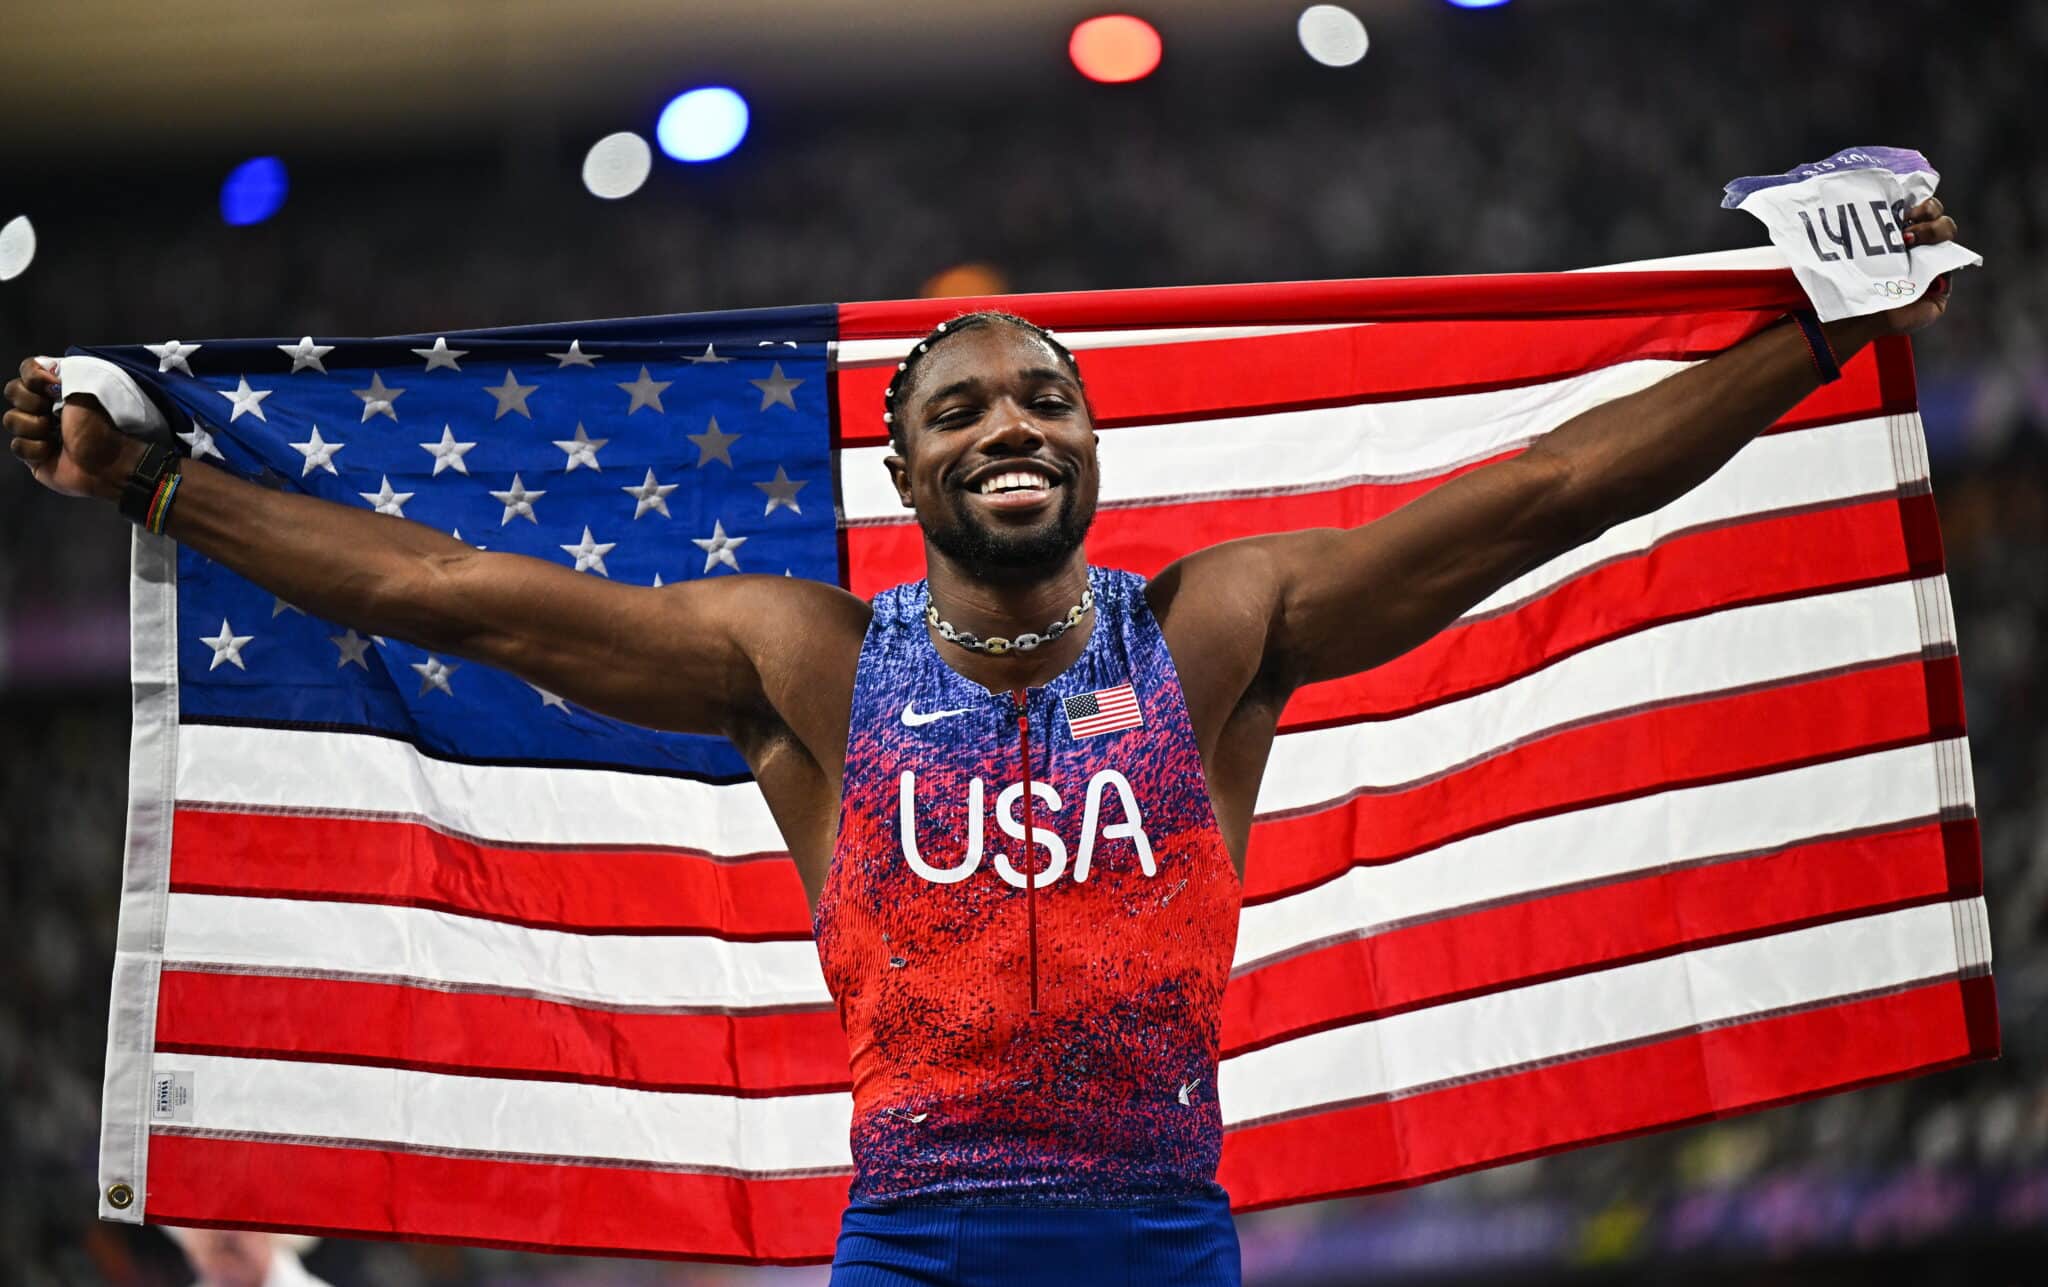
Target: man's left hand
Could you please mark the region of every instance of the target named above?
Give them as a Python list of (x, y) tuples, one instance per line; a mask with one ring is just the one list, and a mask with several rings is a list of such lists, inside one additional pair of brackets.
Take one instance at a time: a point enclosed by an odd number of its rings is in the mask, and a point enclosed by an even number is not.
[[(1879, 315), (1890, 334), (1905, 334), (1919, 330), (1943, 316), (1952, 294), (1950, 275), (1945, 274), (1917, 300)], [(1955, 240), (1957, 223), (1946, 211), (1938, 196), (1930, 198), (1907, 211), (1903, 239), (1909, 248), (1925, 246)]]

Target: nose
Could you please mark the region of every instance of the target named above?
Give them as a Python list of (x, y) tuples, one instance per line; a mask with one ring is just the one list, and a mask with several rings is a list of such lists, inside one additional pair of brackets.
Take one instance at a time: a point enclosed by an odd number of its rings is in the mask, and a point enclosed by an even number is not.
[(984, 422), (986, 431), (977, 447), (986, 453), (999, 448), (1002, 454), (1015, 454), (1033, 451), (1045, 442), (1046, 433), (1025, 405), (1011, 398), (1002, 398), (993, 404)]

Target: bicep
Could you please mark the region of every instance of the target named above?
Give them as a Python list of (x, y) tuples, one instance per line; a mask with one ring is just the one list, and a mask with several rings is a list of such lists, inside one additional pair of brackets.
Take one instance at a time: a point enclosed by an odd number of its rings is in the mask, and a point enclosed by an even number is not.
[(451, 645), (452, 650), (491, 664), (585, 709), (637, 724), (683, 732), (729, 735), (736, 725), (774, 712), (763, 674), (775, 638), (800, 638), (806, 618), (814, 623), (834, 605), (807, 603), (808, 599), (855, 599), (834, 587), (777, 577), (735, 576), (685, 582), (657, 589), (627, 585), (521, 556), (480, 554), (452, 561), (436, 574), (468, 628), (468, 637)]
[(1424, 642), (1503, 585), (1583, 539), (1570, 516), (1567, 479), (1557, 461), (1539, 452), (1528, 453), (1473, 471), (1436, 488), (1382, 518), (1357, 528), (1286, 533), (1267, 538), (1280, 600), (1270, 647), (1276, 665), (1297, 685), (1368, 670)]

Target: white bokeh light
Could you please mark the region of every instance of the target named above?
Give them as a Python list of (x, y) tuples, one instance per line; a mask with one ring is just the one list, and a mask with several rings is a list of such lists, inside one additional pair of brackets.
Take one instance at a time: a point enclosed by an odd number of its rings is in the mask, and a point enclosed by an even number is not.
[(1340, 67), (1355, 64), (1365, 56), (1369, 46), (1369, 38), (1363, 22), (1349, 10), (1334, 4), (1316, 4), (1305, 9), (1298, 19), (1297, 32), (1302, 45), (1311, 58), (1325, 66)]
[(649, 176), (652, 162), (652, 151), (647, 141), (632, 131), (621, 131), (602, 138), (590, 148), (583, 163), (582, 177), (586, 187), (593, 195), (609, 200), (623, 198), (638, 190)]
[(32, 224), (26, 215), (21, 215), (8, 222), (4, 227), (0, 227), (0, 281), (10, 280), (25, 271), (34, 257), (36, 246), (36, 238)]

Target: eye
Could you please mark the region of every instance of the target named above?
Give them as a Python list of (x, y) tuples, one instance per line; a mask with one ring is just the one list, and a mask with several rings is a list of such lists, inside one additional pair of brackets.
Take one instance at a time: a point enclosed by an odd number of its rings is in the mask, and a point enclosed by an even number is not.
[(1034, 405), (1037, 409), (1053, 412), (1064, 412), (1072, 409), (1072, 404), (1066, 399), (1059, 395), (1043, 395), (1034, 401)]

